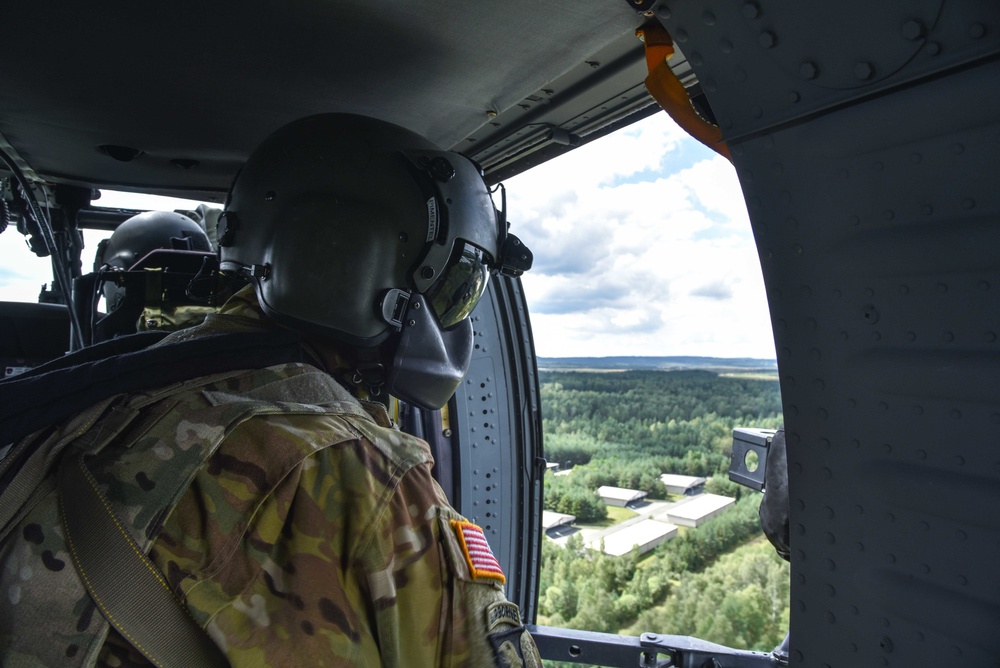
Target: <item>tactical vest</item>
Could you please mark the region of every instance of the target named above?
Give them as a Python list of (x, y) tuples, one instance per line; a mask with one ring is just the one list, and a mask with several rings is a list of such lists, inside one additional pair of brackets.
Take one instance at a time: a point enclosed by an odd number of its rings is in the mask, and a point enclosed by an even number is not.
[[(77, 511), (74, 498), (62, 498), (58, 490), (68, 476), (84, 487), (89, 485), (110, 511), (102, 519), (117, 518), (119, 528), (143, 554), (148, 552), (164, 523), (197, 472), (236, 426), (255, 416), (281, 414), (330, 414), (347, 421), (356, 431), (381, 446), (378, 426), (356, 399), (330, 377), (305, 364), (284, 364), (252, 371), (227, 372), (178, 383), (153, 391), (107, 398), (55, 428), (42, 429), (15, 446), (14, 450), (31, 446), (33, 453), (5, 490), (0, 511), (0, 666), (88, 666), (94, 663), (109, 631), (108, 611), (88, 593), (86, 568), (82, 576), (75, 567), (74, 539), (87, 540), (87, 531), (67, 536), (65, 519)], [(257, 388), (233, 394), (234, 386)]]

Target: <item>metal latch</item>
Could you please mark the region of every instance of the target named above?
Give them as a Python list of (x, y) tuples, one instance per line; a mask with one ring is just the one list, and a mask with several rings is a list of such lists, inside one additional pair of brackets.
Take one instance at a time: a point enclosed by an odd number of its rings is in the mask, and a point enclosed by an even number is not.
[(744, 428), (735, 428), (733, 432), (733, 444), (729, 474), (729, 479), (740, 484), (757, 491), (762, 491), (764, 487), (765, 474), (768, 454), (771, 442), (776, 430), (768, 429)]

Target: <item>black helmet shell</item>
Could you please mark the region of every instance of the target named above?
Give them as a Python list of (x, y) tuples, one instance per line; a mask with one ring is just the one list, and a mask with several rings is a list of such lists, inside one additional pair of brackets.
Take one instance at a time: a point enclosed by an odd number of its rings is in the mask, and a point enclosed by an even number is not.
[(162, 249), (177, 249), (208, 252), (212, 251), (211, 243), (204, 229), (192, 219), (182, 214), (170, 211), (148, 211), (131, 217), (121, 223), (112, 234), (97, 261), (95, 269), (108, 268), (127, 270), (152, 251)]

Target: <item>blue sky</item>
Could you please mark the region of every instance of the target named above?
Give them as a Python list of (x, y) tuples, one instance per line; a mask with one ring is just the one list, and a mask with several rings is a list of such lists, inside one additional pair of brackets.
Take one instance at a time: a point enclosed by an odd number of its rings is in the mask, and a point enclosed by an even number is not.
[[(507, 181), (508, 214), (513, 230), (534, 251), (535, 265), (523, 278), (538, 356), (700, 355), (722, 357), (775, 357), (760, 268), (744, 203), (733, 166), (685, 134), (663, 113), (640, 122)], [(24, 246), (23, 238), (12, 228), (0, 235), (0, 300), (35, 301), (42, 283), (51, 280), (48, 260), (35, 258)], [(135, 208), (194, 208), (197, 202), (107, 193), (99, 204)], [(99, 235), (88, 234), (83, 267), (90, 268)]]

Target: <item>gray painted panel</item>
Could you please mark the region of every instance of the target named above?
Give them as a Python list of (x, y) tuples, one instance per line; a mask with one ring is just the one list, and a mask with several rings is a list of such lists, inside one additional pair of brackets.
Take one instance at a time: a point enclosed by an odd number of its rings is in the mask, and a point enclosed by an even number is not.
[(526, 309), (517, 280), (495, 278), (472, 316), (475, 345), (469, 373), (454, 397), (454, 412), (451, 423), (459, 445), (455, 464), (460, 482), (459, 511), (481, 526), (508, 579), (506, 590), (509, 598), (519, 604), (526, 619), (533, 620), (539, 561), (541, 512), (540, 497), (541, 466), (540, 417), (537, 402), (537, 377)]
[(876, 666), (995, 665), (1000, 653), (1000, 570), (1000, 450), (996, 435), (1000, 422), (1000, 343), (1000, 179), (996, 167), (1000, 136), (1000, 4), (971, 0), (963, 2), (817, 3), (767, 2), (662, 3), (656, 10), (688, 54), (729, 139), (754, 228), (771, 309), (788, 437), (792, 528), (791, 664), (843, 667)]

